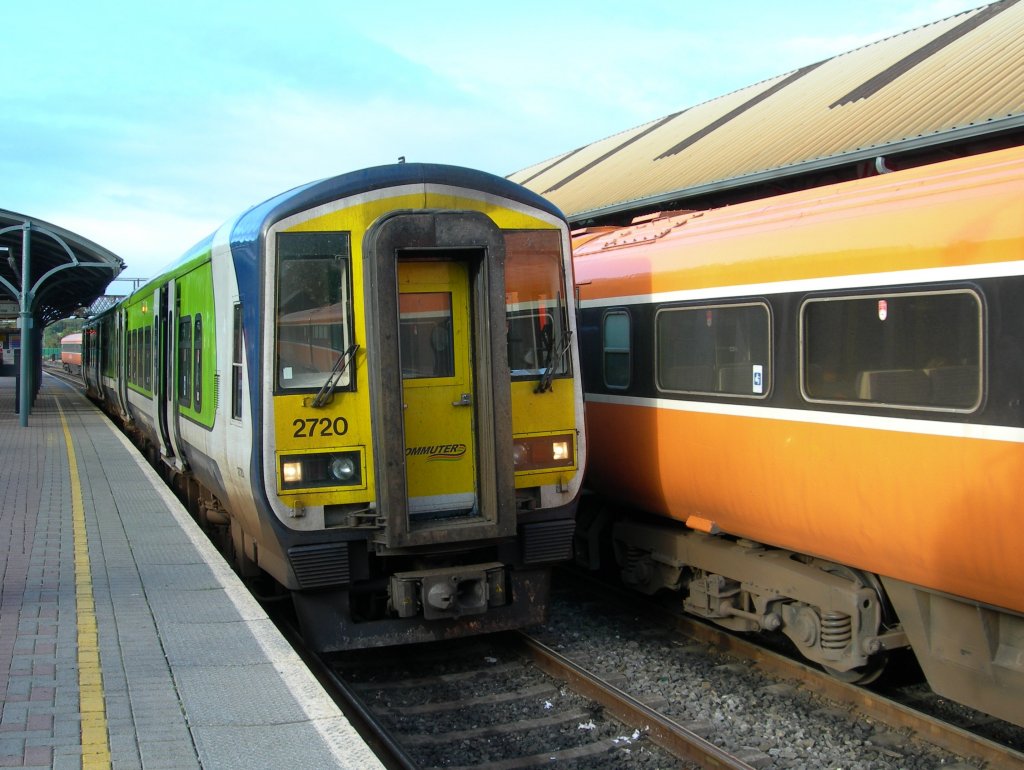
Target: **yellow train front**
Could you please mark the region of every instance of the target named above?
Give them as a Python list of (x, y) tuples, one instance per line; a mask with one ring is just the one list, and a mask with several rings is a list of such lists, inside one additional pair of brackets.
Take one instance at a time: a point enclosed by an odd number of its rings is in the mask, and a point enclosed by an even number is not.
[(234, 225), (230, 242), (244, 325), (243, 386), (257, 397), (255, 452), (247, 461), (265, 495), (254, 500), (259, 520), (239, 529), (247, 560), (274, 574), (293, 594), (302, 626), (317, 648), (334, 649), (427, 640), (520, 626), (541, 620), (546, 610), (550, 563), (569, 558), (584, 451), (568, 230), (558, 210), (522, 188), (490, 175), (444, 166), (402, 164), (339, 177), (290, 193), (249, 212)]
[(568, 228), (557, 208), (519, 186), (488, 174), (449, 166), (401, 164), (360, 171), (305, 185), (254, 207), (194, 247), (179, 262), (88, 325), (85, 368), (87, 391), (123, 423), (246, 577), (270, 576), (291, 594), (309, 644), (327, 650), (432, 640), (532, 624), (545, 617), (551, 564), (569, 558), (584, 457), (583, 414)]

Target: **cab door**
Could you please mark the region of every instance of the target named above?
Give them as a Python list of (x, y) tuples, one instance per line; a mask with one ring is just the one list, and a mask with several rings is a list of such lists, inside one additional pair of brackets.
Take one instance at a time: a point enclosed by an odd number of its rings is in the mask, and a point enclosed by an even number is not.
[(399, 355), (401, 369), (408, 511), (411, 520), (476, 514), (478, 506), (477, 474), (477, 449), (475, 443), (475, 398), (472, 353), (469, 276), (466, 263), (450, 259), (405, 259), (398, 263)]
[(503, 234), (483, 212), (451, 210), (399, 211), (376, 221), (363, 237), (363, 288), (366, 325), (367, 375), (372, 416), (372, 457), (379, 526), (374, 535), (380, 548), (401, 548), (514, 537), (517, 523), (512, 452), (511, 390), (508, 363)]
[(165, 284), (157, 289), (154, 300), (154, 311), (153, 402), (157, 417), (161, 457), (171, 458), (174, 454), (171, 444), (168, 417), (168, 403), (171, 397), (169, 394), (172, 383), (168, 381), (171, 376), (170, 338), (169, 334), (170, 314), (168, 306), (169, 286)]

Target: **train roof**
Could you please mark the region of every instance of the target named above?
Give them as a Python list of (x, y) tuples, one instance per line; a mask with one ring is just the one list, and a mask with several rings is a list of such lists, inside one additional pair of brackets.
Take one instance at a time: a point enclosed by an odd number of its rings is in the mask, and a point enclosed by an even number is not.
[(72, 344), (81, 343), (82, 339), (82, 332), (76, 332), (63, 336), (60, 340), (60, 345), (68, 344)]
[(376, 190), (402, 186), (435, 184), (469, 188), (509, 199), (524, 205), (544, 211), (560, 219), (565, 218), (556, 205), (538, 194), (504, 178), (479, 170), (440, 164), (414, 163), (399, 163), (391, 165), (371, 167), (303, 185), (281, 194), (248, 210), (234, 224), (231, 234), (232, 244), (256, 238), (272, 223), (296, 213), (339, 199)]
[(706, 211), (667, 212), (659, 217), (646, 217), (629, 227), (584, 229), (573, 232), (576, 275), (584, 302), (627, 297), (642, 298), (676, 292), (675, 299), (699, 299), (703, 291), (716, 296), (720, 287), (730, 287), (730, 294), (744, 296), (790, 290), (801, 281), (856, 275), (860, 285), (880, 285), (907, 280), (908, 271), (929, 271), (932, 280), (949, 280), (985, 265), (985, 274), (1017, 274), (1020, 270), (1024, 248), (1024, 148), (1013, 148), (922, 167)]
[[(564, 215), (551, 201), (507, 179), (479, 170), (443, 164), (413, 163), (399, 163), (390, 165), (371, 167), (304, 184), (279, 194), (249, 209), (224, 225), (233, 248), (243, 250), (250, 249), (273, 223), (299, 212), (340, 199), (376, 190), (409, 185), (447, 185), (471, 189), (507, 199), (564, 220)], [(196, 262), (208, 258), (215, 236), (215, 232), (198, 242), (157, 277), (138, 289), (132, 296), (146, 296), (151, 293), (151, 286), (188, 270)]]
[(764, 196), (821, 183), (827, 174), (835, 181), (875, 173), (875, 160), (883, 155), (890, 167), (898, 168), (977, 150), (980, 142), (988, 143), (984, 149), (1024, 143), (1024, 2), (1002, 0), (885, 39), (778, 76), (591, 143), (512, 174), (508, 177), (553, 200), (574, 223), (609, 221), (620, 223), (637, 211), (698, 205)]

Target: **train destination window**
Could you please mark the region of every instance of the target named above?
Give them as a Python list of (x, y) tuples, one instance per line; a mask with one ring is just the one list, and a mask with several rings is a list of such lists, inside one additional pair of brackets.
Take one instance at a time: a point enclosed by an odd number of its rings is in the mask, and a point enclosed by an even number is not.
[[(350, 276), (349, 272), (350, 246), (348, 232), (314, 232), (310, 233), (280, 233), (277, 237), (276, 379), (278, 387), (284, 389), (319, 389), (351, 342)], [(351, 385), (352, 367), (345, 367), (337, 386), (343, 389)]]
[(711, 305), (661, 308), (656, 315), (657, 383), (660, 391), (764, 398), (770, 388), (770, 314), (767, 305), (762, 302), (730, 305)]
[(629, 387), (631, 379), (631, 319), (626, 311), (609, 311), (604, 315), (602, 331), (603, 361), (603, 375), (605, 386), (614, 389), (625, 389)]
[(454, 377), (454, 363), (452, 315), (452, 294), (447, 292), (399, 293), (399, 324), (400, 356), (403, 379)]
[(804, 394), (808, 400), (844, 403), (868, 403), (886, 406), (970, 412), (981, 403), (982, 346), (981, 341), (982, 305), (977, 295), (968, 289), (925, 293), (878, 294), (808, 300), (804, 303), (801, 322)]
[(506, 318), (509, 368), (514, 378), (538, 377), (552, 367), (555, 375), (566, 375), (569, 369), (566, 299), (563, 292), (564, 278), (560, 234), (553, 230), (524, 230), (505, 233), (506, 257), (505, 270), (506, 292)]

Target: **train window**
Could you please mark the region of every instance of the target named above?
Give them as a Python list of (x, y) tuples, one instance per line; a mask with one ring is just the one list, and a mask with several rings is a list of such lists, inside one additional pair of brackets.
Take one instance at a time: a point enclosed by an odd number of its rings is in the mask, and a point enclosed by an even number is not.
[(241, 419), (242, 415), (242, 350), (243, 346), (242, 325), (242, 309), (240, 304), (235, 304), (233, 311), (233, 341), (232, 364), (232, 386), (231, 415), (233, 419)]
[(178, 402), (183, 406), (191, 406), (191, 390), (190, 385), (192, 365), (192, 357), (191, 353), (192, 343), (192, 324), (190, 315), (179, 320), (178, 337)]
[(139, 328), (132, 331), (132, 379), (135, 384), (140, 384), (140, 379), (139, 375), (140, 367), (141, 343), (141, 332)]
[[(349, 232), (313, 232), (309, 233), (282, 233), (277, 235), (277, 265), (278, 269), (276, 329), (277, 385), (283, 389), (319, 389), (350, 344), (352, 335), (350, 321)], [(348, 366), (337, 383), (340, 388), (351, 387), (351, 370)]]
[(656, 368), (657, 384), (660, 391), (762, 398), (768, 393), (771, 373), (770, 316), (768, 306), (762, 302), (728, 305), (710, 305), (660, 308), (656, 315)]
[(137, 331), (133, 329), (129, 331), (128, 337), (129, 341), (129, 358), (130, 380), (133, 383), (137, 383), (138, 340)]
[(152, 326), (146, 326), (144, 332), (144, 359), (143, 363), (144, 369), (144, 386), (147, 390), (151, 389), (152, 383), (153, 358), (152, 343)]
[(624, 389), (629, 387), (631, 379), (631, 319), (626, 311), (609, 311), (604, 315), (602, 331), (603, 359), (603, 374), (605, 386), (614, 389)]
[(400, 293), (399, 298), (399, 309), (400, 323), (399, 330), (400, 356), (403, 379), (454, 377), (454, 345), (452, 319), (452, 294), (445, 292), (418, 292), (414, 293)]
[(203, 339), (202, 334), (203, 330), (202, 315), (197, 313), (193, 325), (193, 358), (194, 362), (193, 385), (194, 402), (193, 407), (196, 412), (200, 412), (202, 407), (202, 359)]
[(811, 401), (876, 404), (884, 406), (971, 412), (981, 404), (982, 343), (982, 304), (977, 294), (966, 289), (925, 293), (878, 294), (810, 299), (803, 304), (801, 327), (802, 363), (802, 384), (805, 397)]
[(507, 344), (509, 368), (514, 378), (536, 378), (553, 366), (556, 375), (565, 375), (569, 373), (568, 338), (565, 280), (560, 234), (554, 230), (525, 230), (505, 232), (506, 260), (505, 264)]

